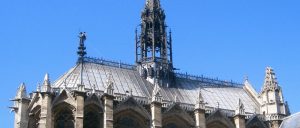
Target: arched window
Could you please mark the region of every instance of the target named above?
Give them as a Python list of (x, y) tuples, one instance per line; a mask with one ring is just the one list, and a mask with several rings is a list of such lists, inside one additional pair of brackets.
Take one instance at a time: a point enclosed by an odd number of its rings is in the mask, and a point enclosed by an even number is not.
[(72, 128), (76, 127), (74, 126), (74, 122), (75, 122), (73, 113), (71, 108), (69, 106), (71, 105), (66, 104), (62, 104), (60, 105), (54, 109), (54, 128)]
[(29, 114), (29, 117), (28, 128), (38, 128), (39, 124), (40, 116), (41, 112), (41, 108), (42, 107), (38, 106), (33, 109), (32, 110)]
[(84, 113), (84, 119), (83, 123), (84, 123), (83, 127), (86, 128), (102, 128), (103, 126), (103, 113), (100, 108), (101, 107), (99, 107), (95, 105), (87, 105), (89, 106), (85, 106), (84, 111), (85, 115)]
[(166, 118), (163, 118), (163, 128), (189, 128), (193, 125), (190, 124), (189, 126), (189, 123), (182, 118), (181, 117), (177, 117), (175, 114), (174, 116), (170, 116)]
[(172, 123), (170, 123), (168, 124), (163, 128), (179, 128), (176, 124)]
[(128, 116), (124, 116), (120, 118), (117, 122), (118, 122), (116, 128), (144, 128), (141, 126), (142, 125), (140, 124), (144, 122), (138, 122), (137, 120), (131, 117)]
[(229, 124), (225, 124), (219, 121), (214, 121), (216, 122), (212, 122), (208, 124), (207, 123), (207, 128), (229, 128), (227, 125)]
[(134, 111), (129, 109), (130, 110), (122, 111), (124, 112), (119, 112), (119, 113), (115, 115), (114, 120), (114, 128), (148, 128), (150, 124), (149, 124), (148, 120), (144, 117), (142, 116), (138, 113)]

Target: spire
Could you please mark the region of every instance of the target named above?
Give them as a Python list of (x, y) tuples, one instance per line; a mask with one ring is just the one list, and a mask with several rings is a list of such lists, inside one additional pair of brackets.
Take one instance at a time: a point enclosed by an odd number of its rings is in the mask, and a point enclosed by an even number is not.
[(84, 85), (83, 80), (83, 70), (84, 66), (83, 64), (84, 62), (84, 58), (86, 54), (87, 54), (85, 50), (86, 50), (86, 47), (85, 47), (84, 43), (86, 39), (86, 32), (81, 32), (80, 31), (79, 36), (80, 41), (77, 53), (79, 57), (78, 59), (78, 63), (82, 64), (80, 66), (80, 85), (78, 85), (78, 89), (82, 91), (84, 90), (83, 83)]
[(142, 68), (139, 68), (140, 72), (140, 75), (147, 79), (150, 83), (154, 84), (153, 79), (158, 79), (159, 85), (163, 85), (167, 86), (173, 84), (173, 77), (172, 50), (172, 44), (171, 38), (168, 34), (166, 29), (167, 27), (165, 20), (165, 15), (164, 11), (161, 7), (159, 0), (147, 0), (145, 8), (141, 15), (142, 20), (141, 24), (140, 35), (136, 39), (136, 63)]
[(276, 76), (273, 69), (271, 67), (267, 67), (266, 69), (266, 73), (264, 83), (263, 90), (269, 89), (274, 88), (272, 89), (277, 89), (279, 87)]
[(243, 104), (241, 100), (242, 99), (238, 99), (238, 105), (235, 111), (235, 115), (245, 115), (245, 109)]
[(28, 98), (27, 95), (25, 83), (21, 83), (21, 84), (18, 89), (17, 91), (17, 95), (16, 95), (15, 99), (19, 99)]
[(83, 58), (86, 54), (86, 50), (85, 52), (86, 48), (84, 44), (84, 43), (86, 39), (86, 33), (84, 32), (80, 32), (79, 35), (80, 41), (77, 53), (79, 57), (80, 62), (83, 62)]
[(49, 75), (50, 74), (46, 73), (44, 79), (41, 92), (51, 92), (51, 87)]
[(48, 85), (49, 87), (50, 83), (49, 75), (50, 74), (46, 73), (44, 78), (44, 82), (43, 85)]

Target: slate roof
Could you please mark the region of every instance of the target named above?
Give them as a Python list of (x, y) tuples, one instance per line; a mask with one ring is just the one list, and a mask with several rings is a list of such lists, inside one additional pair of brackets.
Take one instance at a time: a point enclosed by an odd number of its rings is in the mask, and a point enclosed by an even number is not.
[[(101, 92), (105, 91), (106, 83), (110, 73), (114, 82), (114, 94), (123, 94), (125, 95), (131, 92), (133, 96), (141, 97), (146, 98), (150, 98), (154, 85), (149, 82), (141, 77), (140, 76), (134, 65), (124, 64), (116, 62), (101, 59), (97, 59), (85, 57), (83, 65), (82, 76), (81, 73), (81, 63), (77, 63), (76, 65), (54, 82), (53, 87), (54, 89), (61, 88), (76, 89), (76, 86), (81, 83), (81, 79), (87, 91), (88, 90), (94, 89)], [(163, 98), (163, 101), (171, 102), (175, 101), (175, 96), (177, 102), (193, 105), (196, 103), (197, 98), (200, 87), (205, 102), (207, 102), (206, 106), (211, 107), (217, 107), (224, 109), (230, 110), (234, 110), (237, 106), (238, 101), (239, 97), (245, 106), (245, 111), (249, 113), (254, 113), (255, 109), (259, 109), (255, 102), (247, 93), (242, 87), (244, 85), (230, 82), (201, 77), (192, 76), (184, 74), (180, 74), (176, 73), (176, 85), (169, 87), (161, 87), (161, 94)]]
[(280, 127), (281, 128), (300, 128), (300, 112), (298, 113), (297, 113), (285, 118), (284, 119)]

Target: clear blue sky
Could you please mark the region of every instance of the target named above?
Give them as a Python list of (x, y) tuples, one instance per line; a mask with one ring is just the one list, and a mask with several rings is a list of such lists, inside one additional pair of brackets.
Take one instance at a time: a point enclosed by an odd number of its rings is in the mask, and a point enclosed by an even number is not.
[[(274, 68), (286, 99), (290, 105), (292, 113), (300, 111), (299, 93), (300, 51), (300, 0), (294, 0), (168, 0), (161, 0), (167, 16), (167, 23), (173, 32), (173, 38), (174, 60), (175, 66), (185, 72), (228, 80), (243, 82), (243, 76), (248, 75), (251, 82), (259, 92), (263, 82), (266, 65)], [(91, 0), (87, 1), (77, 0), (54, 0), (48, 1), (26, 0), (1, 0), (0, 5), (0, 40), (1, 68), (0, 119), (1, 128), (13, 128), (13, 115), (7, 107), (13, 105), (7, 100), (14, 97), (18, 86), (22, 82), (26, 83), (28, 92), (35, 90), (37, 83), (41, 82), (46, 72), (50, 73), (52, 82), (75, 64), (77, 57), (76, 52), (78, 44), (77, 34), (81, 31), (86, 31), (88, 35), (86, 44), (89, 56), (106, 58), (130, 63), (134, 62), (134, 29), (140, 22), (140, 13), (144, 6), (145, 0)]]

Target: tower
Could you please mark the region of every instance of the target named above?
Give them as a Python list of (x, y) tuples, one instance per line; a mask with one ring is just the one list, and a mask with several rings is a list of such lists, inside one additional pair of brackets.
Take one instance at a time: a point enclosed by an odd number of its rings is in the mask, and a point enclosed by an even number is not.
[(158, 83), (159, 85), (163, 85), (168, 86), (172, 83), (173, 79), (173, 75), (172, 52), (172, 44), (171, 31), (168, 36), (166, 29), (167, 27), (165, 21), (165, 15), (164, 11), (161, 7), (159, 0), (147, 0), (145, 7), (141, 15), (141, 25), (140, 36), (136, 30), (136, 61), (140, 75), (152, 83)]
[(273, 69), (271, 67), (267, 67), (266, 70), (266, 72), (264, 84), (261, 92), (259, 97), (261, 104), (261, 114), (265, 115), (267, 121), (268, 121), (271, 128), (278, 128), (281, 123), (281, 121), (286, 115), (286, 110), (281, 87), (279, 85)]

